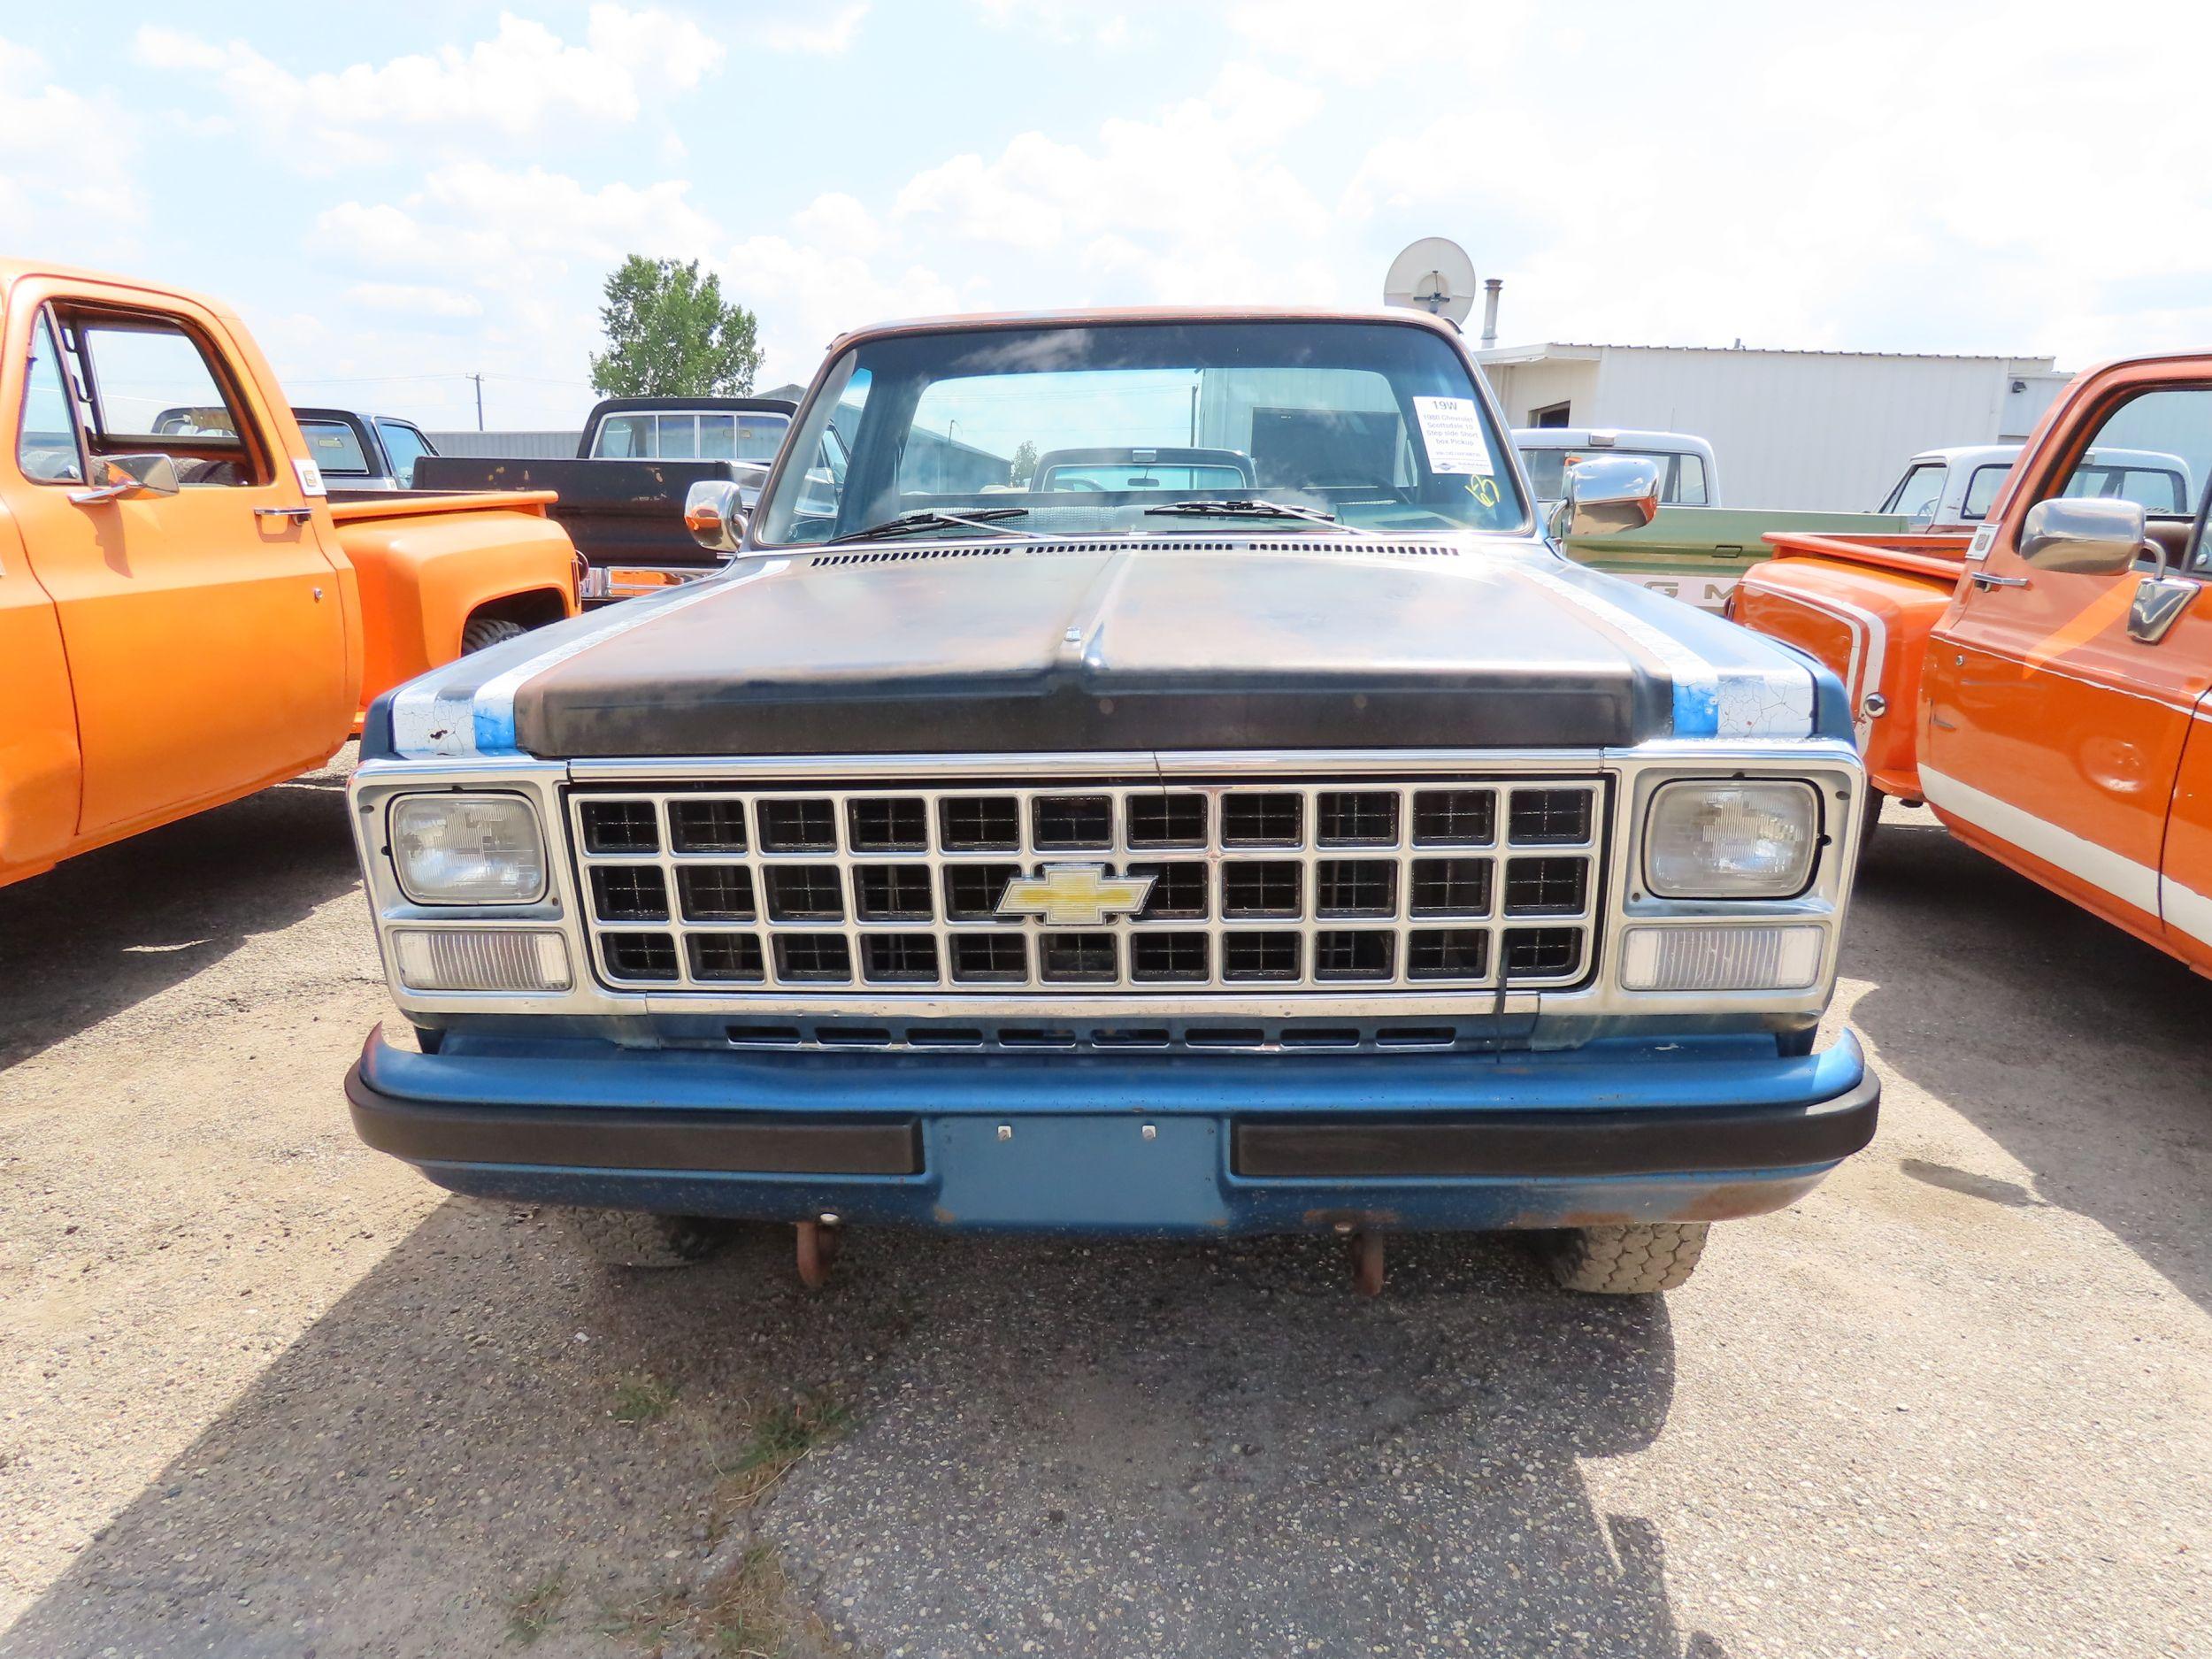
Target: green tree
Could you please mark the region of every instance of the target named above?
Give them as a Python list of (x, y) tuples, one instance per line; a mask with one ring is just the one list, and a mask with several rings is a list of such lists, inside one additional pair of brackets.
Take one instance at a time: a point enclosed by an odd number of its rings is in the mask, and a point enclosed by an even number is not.
[(609, 349), (590, 358), (592, 386), (603, 396), (742, 395), (749, 392), (761, 358), (756, 316), (741, 305), (725, 302), (717, 274), (702, 274), (697, 261), (654, 260), (633, 254), (606, 279), (601, 319)]
[(1027, 486), (1033, 479), (1039, 456), (1034, 442), (1024, 440), (1017, 448), (1011, 459), (1010, 482), (1018, 485)]

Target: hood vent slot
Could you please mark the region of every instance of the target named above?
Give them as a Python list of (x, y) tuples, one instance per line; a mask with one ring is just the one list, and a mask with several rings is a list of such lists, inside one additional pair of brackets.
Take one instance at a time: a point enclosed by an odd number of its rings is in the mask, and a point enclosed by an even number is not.
[(1462, 549), (1452, 544), (1302, 535), (1282, 539), (1166, 536), (1079, 540), (1056, 537), (1032, 541), (1009, 539), (983, 543), (935, 543), (861, 551), (826, 551), (815, 554), (810, 562), (816, 567), (859, 565), (985, 557), (1106, 554), (1134, 550), (1156, 550), (1277, 554), (1320, 552), (1390, 557), (1457, 557)]

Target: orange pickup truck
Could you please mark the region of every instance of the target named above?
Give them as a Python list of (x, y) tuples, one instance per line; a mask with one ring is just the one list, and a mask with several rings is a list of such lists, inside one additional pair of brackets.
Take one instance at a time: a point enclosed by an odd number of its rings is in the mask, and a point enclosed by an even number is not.
[[(2212, 570), (2206, 538), (2208, 480), (2212, 480), (2212, 353), (2123, 361), (2084, 373), (2048, 411), (1983, 525), (1970, 534), (1877, 537), (1770, 534), (1778, 556), (1747, 573), (1728, 602), (1732, 618), (1818, 656), (1845, 680), (1871, 782), (1885, 794), (1927, 803), (1956, 836), (2205, 972), (2212, 972), (2212, 610), (2196, 601)], [(2120, 446), (2161, 452), (2187, 482), (2178, 504), (2170, 488), (2154, 501), (2129, 500), (2124, 478), (2091, 462), (2092, 452)]]
[(320, 764), (346, 741), (369, 697), (461, 653), (576, 612), (576, 561), (567, 536), (544, 515), (550, 495), (329, 495), (270, 369), (237, 318), (218, 305), (162, 287), (27, 263), (0, 261), (0, 886), (44, 871), (60, 859), (242, 795)]

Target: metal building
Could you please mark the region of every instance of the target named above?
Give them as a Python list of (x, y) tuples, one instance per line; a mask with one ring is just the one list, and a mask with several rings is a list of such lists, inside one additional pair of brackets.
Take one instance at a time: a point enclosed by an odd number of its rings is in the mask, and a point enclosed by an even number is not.
[(519, 459), (573, 458), (581, 438), (580, 429), (563, 430), (427, 431), (426, 434), (442, 456)]
[(2057, 373), (2051, 358), (1551, 343), (1484, 349), (1478, 354), (1510, 423), (1517, 426), (1607, 426), (1676, 431), (1704, 437), (1714, 445), (1726, 505), (1831, 511), (1874, 510), (1918, 449), (2021, 440), (2070, 376)]

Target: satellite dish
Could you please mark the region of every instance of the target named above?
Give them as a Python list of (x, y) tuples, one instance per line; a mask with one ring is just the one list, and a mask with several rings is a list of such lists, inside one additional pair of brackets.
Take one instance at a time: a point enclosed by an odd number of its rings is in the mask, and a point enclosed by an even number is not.
[(1477, 287), (1476, 272), (1470, 257), (1455, 242), (1443, 237), (1428, 237), (1414, 242), (1392, 262), (1386, 278), (1384, 297), (1386, 305), (1421, 310), (1462, 322), (1471, 314)]

